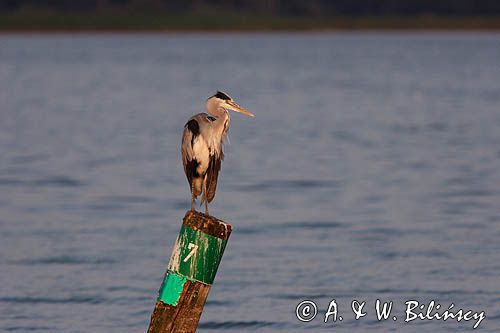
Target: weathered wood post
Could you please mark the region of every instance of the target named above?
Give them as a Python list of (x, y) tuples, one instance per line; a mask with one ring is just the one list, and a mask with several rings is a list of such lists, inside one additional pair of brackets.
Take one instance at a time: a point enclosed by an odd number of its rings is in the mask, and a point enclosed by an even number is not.
[(184, 332), (195, 332), (206, 300), (211, 286), (213, 282), (227, 242), (231, 232), (232, 227), (221, 220), (195, 211), (188, 211), (184, 217), (182, 226), (174, 247), (167, 270), (163, 279), (147, 333)]

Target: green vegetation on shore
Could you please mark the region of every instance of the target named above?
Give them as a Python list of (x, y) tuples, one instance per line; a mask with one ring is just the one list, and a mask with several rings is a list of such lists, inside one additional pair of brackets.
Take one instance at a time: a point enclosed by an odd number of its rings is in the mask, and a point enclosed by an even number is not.
[(283, 16), (261, 15), (249, 13), (225, 12), (209, 10), (179, 13), (125, 10), (121, 11), (77, 12), (67, 12), (35, 9), (25, 9), (20, 11), (6, 12), (0, 12), (0, 31), (175, 31), (307, 31), (330, 30), (500, 30), (500, 17), (466, 17), (414, 16), (403, 17), (389, 16), (357, 16), (353, 17), (339, 16), (316, 17), (304, 16)]

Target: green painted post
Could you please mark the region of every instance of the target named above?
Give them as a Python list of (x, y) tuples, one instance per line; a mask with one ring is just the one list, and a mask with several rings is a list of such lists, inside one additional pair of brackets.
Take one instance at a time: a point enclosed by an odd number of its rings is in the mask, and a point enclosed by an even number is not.
[(183, 332), (195, 332), (211, 285), (215, 278), (226, 244), (231, 232), (231, 225), (215, 218), (195, 211), (188, 211), (184, 217), (183, 224), (173, 250), (167, 270), (160, 288), (154, 311), (152, 315), (148, 333)]

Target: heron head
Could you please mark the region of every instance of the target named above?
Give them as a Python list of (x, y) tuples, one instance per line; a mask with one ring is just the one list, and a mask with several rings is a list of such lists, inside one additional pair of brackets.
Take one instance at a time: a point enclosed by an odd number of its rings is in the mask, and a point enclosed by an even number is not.
[(208, 98), (207, 103), (207, 107), (210, 109), (209, 105), (213, 105), (217, 108), (223, 108), (227, 110), (230, 110), (244, 114), (250, 117), (254, 117), (254, 115), (246, 110), (246, 109), (240, 106), (227, 94), (218, 90), (216, 94)]

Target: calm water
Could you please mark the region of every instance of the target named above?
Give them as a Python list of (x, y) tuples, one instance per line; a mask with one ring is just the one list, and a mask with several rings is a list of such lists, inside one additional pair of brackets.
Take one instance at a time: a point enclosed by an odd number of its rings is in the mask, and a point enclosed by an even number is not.
[[(227, 153), (211, 213), (233, 224), (234, 229), (200, 323), (199, 332), (273, 332), (326, 331), (469, 332), (476, 321), (415, 321), (404, 323), (405, 302), (413, 299), (425, 304), (434, 299), (445, 309), (450, 305), (487, 314), (479, 332), (500, 331), (500, 35), (494, 34), (345, 34), (207, 35), (0, 35), (0, 331), (81, 332), (146, 332), (153, 306), (183, 215), (190, 205), (188, 186), (180, 162), (180, 138), (183, 125), (191, 114), (203, 111), (205, 99), (217, 89), (225, 90), (257, 117), (233, 116)], [(319, 316), (307, 324), (295, 319), (295, 307), (304, 298), (317, 302)], [(374, 300), (393, 301), (397, 321), (377, 322), (374, 312)], [(324, 323), (322, 318), (331, 299), (335, 298), (344, 321)], [(356, 321), (349, 305), (352, 300), (366, 301), (367, 316)]]

